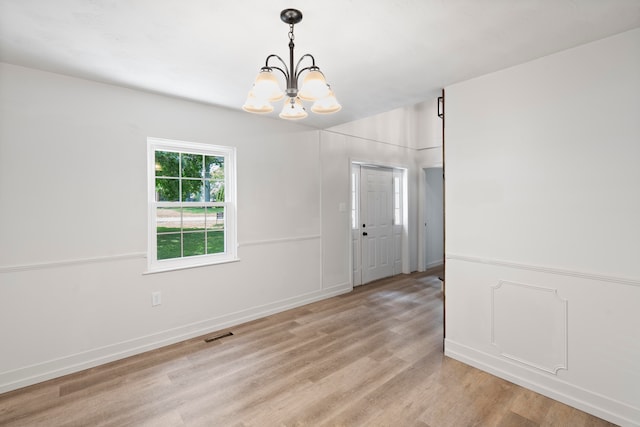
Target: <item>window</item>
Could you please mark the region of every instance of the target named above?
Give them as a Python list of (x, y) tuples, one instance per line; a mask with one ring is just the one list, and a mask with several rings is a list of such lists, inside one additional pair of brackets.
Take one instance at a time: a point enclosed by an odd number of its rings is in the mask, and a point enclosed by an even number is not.
[(359, 191), (358, 187), (359, 185), (359, 171), (355, 171), (355, 167), (352, 167), (351, 182), (351, 221), (352, 229), (359, 229), (358, 223), (359, 225), (358, 209), (359, 201), (358, 197)]
[(235, 148), (150, 138), (148, 142), (148, 196), (149, 210), (148, 251), (148, 270), (152, 272), (212, 264), (236, 260), (235, 195)]
[(401, 191), (401, 187), (400, 182), (401, 176), (399, 176), (397, 171), (394, 171), (393, 184), (393, 212), (394, 210), (393, 219), (393, 225), (402, 225), (402, 219), (401, 212), (402, 214)]

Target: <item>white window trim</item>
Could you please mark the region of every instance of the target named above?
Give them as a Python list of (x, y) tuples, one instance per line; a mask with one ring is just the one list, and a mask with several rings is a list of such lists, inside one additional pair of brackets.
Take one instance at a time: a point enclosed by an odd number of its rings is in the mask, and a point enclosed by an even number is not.
[[(237, 251), (236, 162), (236, 151), (235, 147), (222, 146), (149, 137), (147, 141), (147, 174), (148, 188), (147, 203), (148, 207), (147, 252), (147, 273), (155, 273), (238, 261)], [(224, 157), (225, 177), (225, 202), (207, 202), (206, 205), (217, 206), (223, 205), (225, 209), (225, 241), (226, 249), (224, 253), (185, 257), (161, 260), (157, 260), (157, 239), (156, 234), (157, 228), (156, 207), (161, 207), (168, 204), (164, 202), (155, 202), (155, 151), (170, 151), (186, 153), (194, 152), (200, 154)], [(169, 203), (174, 207), (174, 203)]]

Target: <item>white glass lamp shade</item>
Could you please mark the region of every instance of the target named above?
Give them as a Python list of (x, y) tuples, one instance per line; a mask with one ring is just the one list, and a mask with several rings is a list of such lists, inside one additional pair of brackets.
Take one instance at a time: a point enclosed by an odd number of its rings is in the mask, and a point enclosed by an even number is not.
[(252, 90), (256, 98), (271, 101), (277, 101), (283, 98), (284, 94), (279, 85), (277, 78), (273, 75), (272, 71), (266, 70), (262, 70), (257, 76)]
[(266, 100), (257, 98), (254, 92), (250, 91), (244, 105), (242, 106), (243, 110), (253, 113), (268, 113), (273, 111), (273, 106)]
[(302, 100), (314, 101), (328, 96), (330, 91), (323, 74), (318, 70), (311, 70), (304, 77), (302, 86), (297, 94)]
[(280, 118), (294, 120), (306, 118), (308, 114), (305, 110), (299, 98), (289, 98), (284, 104), (282, 111), (279, 116)]
[(329, 96), (316, 100), (311, 108), (312, 112), (320, 114), (329, 114), (337, 112), (341, 109), (341, 105), (338, 102), (332, 90), (330, 90)]

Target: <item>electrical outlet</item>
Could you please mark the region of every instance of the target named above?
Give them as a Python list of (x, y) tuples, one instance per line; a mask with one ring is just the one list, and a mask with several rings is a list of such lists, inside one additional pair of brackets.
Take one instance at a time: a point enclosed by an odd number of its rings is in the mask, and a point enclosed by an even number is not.
[(161, 305), (162, 301), (162, 295), (160, 291), (155, 291), (157, 292), (152, 292), (152, 306), (156, 306)]

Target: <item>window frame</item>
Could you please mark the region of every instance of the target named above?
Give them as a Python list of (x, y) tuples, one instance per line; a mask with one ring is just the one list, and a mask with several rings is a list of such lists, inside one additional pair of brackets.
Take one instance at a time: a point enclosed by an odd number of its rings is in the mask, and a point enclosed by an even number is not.
[[(158, 138), (147, 137), (147, 203), (148, 207), (147, 248), (147, 273), (152, 273), (205, 266), (238, 261), (237, 252), (237, 245), (236, 170), (236, 151), (235, 147), (224, 146)], [(224, 207), (224, 231), (225, 251), (221, 253), (198, 255), (157, 260), (157, 218), (156, 209), (162, 207), (187, 207), (195, 205), (206, 207), (213, 207), (220, 206)], [(155, 155), (156, 151), (164, 151), (220, 157), (224, 157), (224, 188), (225, 200), (221, 202), (164, 202), (156, 201), (156, 180)]]

